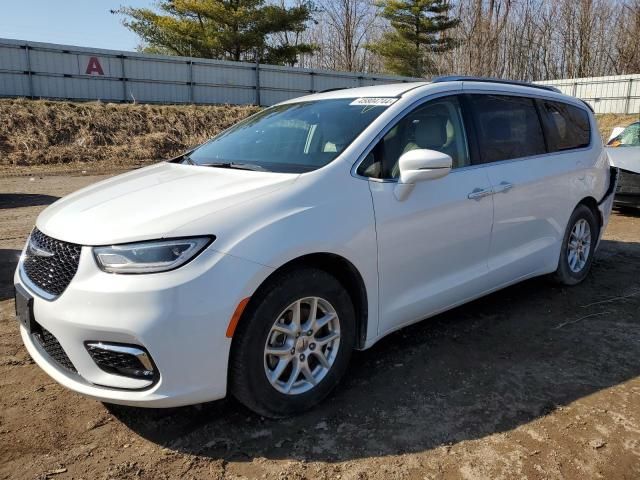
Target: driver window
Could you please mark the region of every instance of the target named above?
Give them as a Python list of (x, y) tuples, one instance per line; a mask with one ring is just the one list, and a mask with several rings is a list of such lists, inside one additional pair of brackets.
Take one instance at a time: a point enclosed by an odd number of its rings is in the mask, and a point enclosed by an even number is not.
[(380, 140), (358, 168), (358, 174), (374, 178), (395, 179), (399, 177), (398, 160), (402, 154), (415, 149), (427, 149), (439, 151), (452, 157), (454, 169), (470, 165), (468, 146), (463, 124), (460, 105), (458, 99), (454, 96), (431, 101), (415, 109), (401, 120)]

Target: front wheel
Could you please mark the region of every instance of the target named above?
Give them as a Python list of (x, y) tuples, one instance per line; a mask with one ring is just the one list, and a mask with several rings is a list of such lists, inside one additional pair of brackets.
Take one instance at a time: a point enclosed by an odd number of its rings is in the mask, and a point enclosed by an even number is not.
[(592, 210), (585, 205), (579, 205), (574, 211), (569, 221), (564, 237), (558, 267), (554, 275), (554, 280), (558, 283), (565, 285), (575, 285), (583, 281), (589, 273), (593, 260), (596, 244), (599, 237), (599, 227), (597, 219)]
[(251, 301), (234, 337), (230, 366), (230, 388), (235, 397), (247, 407), (264, 416), (271, 417), (281, 417), (307, 410), (324, 399), (337, 384), (345, 371), (354, 345), (355, 333), (355, 316), (350, 297), (338, 280), (324, 271), (309, 268), (283, 273), (260, 289)]

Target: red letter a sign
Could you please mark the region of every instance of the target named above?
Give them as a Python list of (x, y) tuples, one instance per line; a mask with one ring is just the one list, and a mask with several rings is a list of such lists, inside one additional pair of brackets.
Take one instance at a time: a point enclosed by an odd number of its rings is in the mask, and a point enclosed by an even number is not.
[(104, 75), (104, 73), (99, 61), (97, 57), (90, 57), (90, 58), (87, 65), (86, 71), (85, 73), (89, 75), (95, 73), (99, 75)]

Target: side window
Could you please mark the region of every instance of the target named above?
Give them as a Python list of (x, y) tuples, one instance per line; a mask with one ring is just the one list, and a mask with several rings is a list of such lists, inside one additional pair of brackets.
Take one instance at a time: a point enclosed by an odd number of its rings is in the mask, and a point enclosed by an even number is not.
[(439, 151), (452, 157), (453, 163), (453, 168), (459, 168), (470, 164), (467, 140), (462, 119), (461, 108), (457, 97), (453, 96), (434, 100), (418, 107), (397, 123), (376, 145), (359, 167), (357, 173), (367, 177), (394, 179), (399, 177), (398, 161), (401, 155), (413, 149), (427, 149)]
[(580, 108), (560, 102), (546, 101), (541, 101), (543, 108), (543, 113), (546, 118), (546, 122), (550, 151), (554, 152), (586, 147), (589, 146), (591, 139), (591, 130), (588, 112)]
[(483, 163), (487, 163), (531, 156), (546, 153), (546, 147), (541, 124), (534, 101), (530, 98), (502, 95), (474, 94), (469, 96), (472, 111), (478, 133), (478, 144)]

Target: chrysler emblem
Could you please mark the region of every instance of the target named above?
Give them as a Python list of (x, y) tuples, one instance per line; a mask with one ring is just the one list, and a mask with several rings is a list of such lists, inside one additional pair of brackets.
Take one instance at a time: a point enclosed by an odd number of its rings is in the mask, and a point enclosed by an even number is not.
[(47, 258), (54, 256), (54, 253), (44, 248), (40, 245), (37, 242), (32, 236), (29, 241), (28, 248), (28, 253), (32, 256), (42, 257)]

